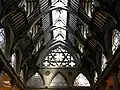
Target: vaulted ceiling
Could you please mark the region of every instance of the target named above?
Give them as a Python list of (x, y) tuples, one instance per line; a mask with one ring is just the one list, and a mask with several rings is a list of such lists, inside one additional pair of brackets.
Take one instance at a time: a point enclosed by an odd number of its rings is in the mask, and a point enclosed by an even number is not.
[[(42, 68), (45, 68), (44, 64), (46, 60), (49, 65), (54, 66), (64, 67), (66, 69), (71, 68), (80, 69), (77, 71), (82, 73), (86, 76), (92, 86), (94, 83), (95, 72), (97, 72), (98, 76), (102, 73), (102, 68), (103, 60), (105, 57), (107, 62), (110, 61), (113, 55), (119, 44), (119, 38), (120, 24), (119, 26), (120, 18), (120, 13), (119, 9), (120, 1), (118, 0), (0, 0), (0, 21), (1, 21), (0, 25), (1, 31), (4, 30), (5, 35), (1, 34), (3, 38), (2, 39), (0, 35), (0, 44), (6, 57), (8, 58), (9, 62), (13, 62), (10, 59), (12, 55), (16, 55), (16, 71), (19, 75), (22, 69), (24, 72), (25, 81), (27, 81), (37, 72)], [(47, 61), (46, 57), (50, 58), (50, 57), (54, 58), (59, 57), (59, 58), (64, 57), (63, 61), (59, 61), (59, 65), (57, 61), (50, 59)], [(65, 60), (68, 55), (70, 59), (69, 64), (65, 64)], [(58, 57), (55, 53), (59, 53)], [(73, 62), (71, 58), (75, 59)], [(51, 66), (46, 68), (52, 68)]]

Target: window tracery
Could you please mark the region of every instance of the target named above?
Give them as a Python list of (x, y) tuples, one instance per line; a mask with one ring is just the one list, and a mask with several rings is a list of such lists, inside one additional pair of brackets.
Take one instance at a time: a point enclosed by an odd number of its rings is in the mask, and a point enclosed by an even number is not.
[(51, 51), (51, 53), (49, 53), (49, 54), (45, 59), (43, 63), (43, 66), (58, 67), (75, 67), (76, 64), (73, 58), (68, 52), (69, 51), (65, 50), (59, 46), (58, 48)]

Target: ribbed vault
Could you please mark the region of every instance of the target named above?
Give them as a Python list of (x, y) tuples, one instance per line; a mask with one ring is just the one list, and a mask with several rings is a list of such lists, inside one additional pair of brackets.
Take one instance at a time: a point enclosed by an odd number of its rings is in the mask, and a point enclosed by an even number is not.
[[(120, 37), (120, 12), (118, 9), (120, 4), (120, 0), (0, 0), (0, 42), (1, 56), (6, 58), (13, 68), (16, 74), (16, 75), (20, 76), (21, 71), (22, 73), (22, 81), (26, 86), (28, 82), (32, 86), (31, 81), (35, 82), (38, 79), (43, 79), (45, 83), (41, 82), (44, 88), (48, 88), (54, 84), (58, 77), (62, 78), (63, 82), (64, 83), (57, 86), (66, 87), (84, 86), (79, 84), (79, 79), (84, 76), (85, 80), (89, 80), (88, 81), (86, 86), (89, 88), (95, 84), (98, 79), (94, 80), (96, 76), (100, 77), (106, 67), (111, 61), (110, 61), (119, 46), (120, 40), (119, 35)], [(43, 64), (45, 60), (47, 61), (46, 57), (52, 59), (48, 59), (48, 64), (54, 61), (51, 65), (55, 66), (55, 62), (57, 67), (44, 67)], [(56, 57), (63, 58), (59, 55), (64, 55), (64, 59), (56, 59)], [(73, 62), (72, 66), (70, 67), (65, 63), (70, 63)], [(80, 74), (83, 75), (78, 78), (75, 77)], [(37, 72), (39, 77), (34, 78)], [(61, 82), (61, 81), (57, 81), (57, 84)], [(42, 88), (38, 86), (34, 88)], [(50, 86), (50, 82), (52, 83)], [(70, 60), (68, 59), (73, 58)], [(0, 64), (1, 66), (1, 61)], [(89, 81), (89, 86), (88, 84)], [(56, 74), (56, 78), (55, 77)]]

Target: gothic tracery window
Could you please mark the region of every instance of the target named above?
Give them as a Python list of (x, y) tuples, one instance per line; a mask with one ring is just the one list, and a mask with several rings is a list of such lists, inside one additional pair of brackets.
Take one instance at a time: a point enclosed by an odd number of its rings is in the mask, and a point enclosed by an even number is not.
[(65, 50), (59, 46), (58, 48), (51, 51), (51, 53), (49, 53), (49, 54), (45, 59), (43, 65), (44, 66), (58, 67), (75, 67), (75, 62), (73, 58), (68, 52), (69, 51)]
[(90, 86), (90, 84), (86, 77), (81, 73), (76, 77), (76, 78), (74, 82), (73, 86), (78, 86), (76, 87), (81, 86)]

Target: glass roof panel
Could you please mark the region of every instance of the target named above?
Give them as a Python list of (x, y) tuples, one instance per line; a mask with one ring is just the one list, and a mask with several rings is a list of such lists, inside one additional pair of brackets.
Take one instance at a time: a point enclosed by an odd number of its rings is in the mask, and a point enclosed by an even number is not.
[[(52, 11), (52, 16), (53, 26), (58, 27), (62, 27), (63, 29), (66, 25), (67, 19), (67, 11), (64, 10), (60, 8), (57, 9)], [(64, 40), (66, 39), (66, 31), (62, 29), (57, 29), (53, 31), (53, 35), (54, 39), (63, 41)], [(67, 6), (67, 2), (69, 1), (66, 0), (51, 0), (52, 4), (52, 6), (58, 7), (62, 7)]]
[(58, 40), (65, 40), (66, 38), (66, 31), (62, 29), (58, 28), (59, 29), (54, 30), (54, 38), (56, 38)]

